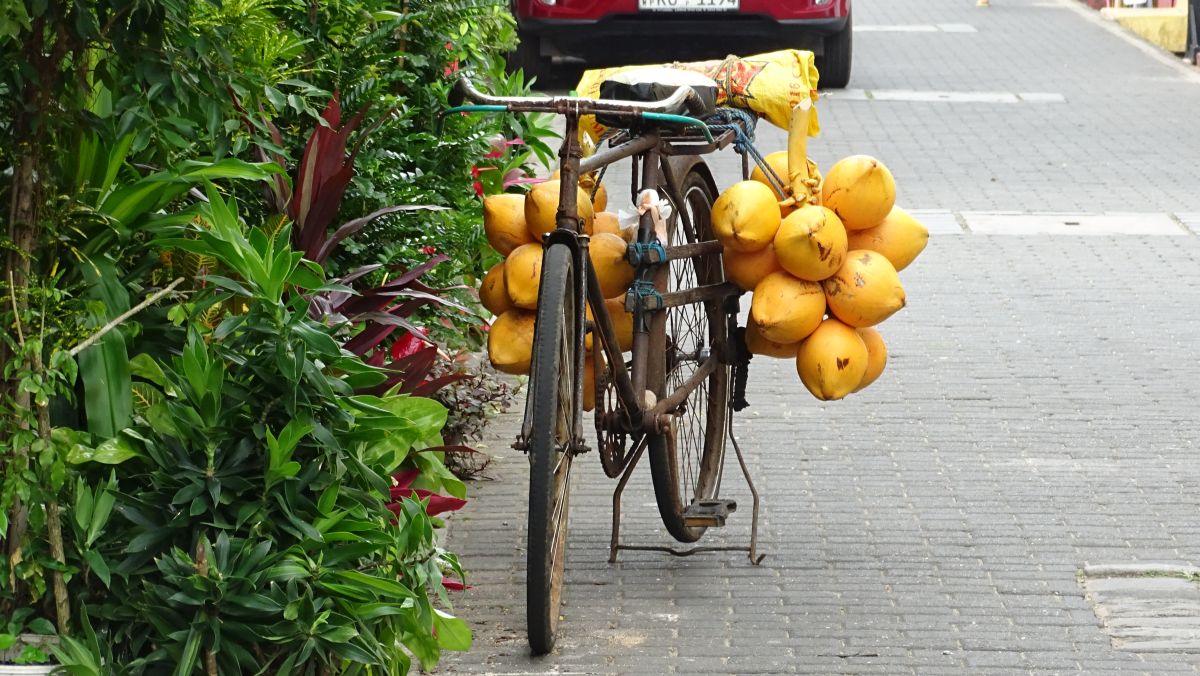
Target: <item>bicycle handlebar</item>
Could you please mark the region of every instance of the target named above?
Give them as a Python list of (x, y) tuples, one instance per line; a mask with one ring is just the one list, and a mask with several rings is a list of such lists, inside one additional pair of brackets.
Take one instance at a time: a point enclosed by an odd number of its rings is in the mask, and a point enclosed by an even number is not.
[(551, 112), (563, 114), (574, 112), (585, 115), (597, 113), (627, 117), (637, 117), (647, 113), (666, 113), (682, 103), (695, 115), (704, 111), (705, 106), (693, 89), (686, 85), (678, 87), (670, 97), (654, 102), (643, 102), (597, 99), (582, 97), (497, 97), (480, 92), (467, 76), (463, 76), (458, 81), (456, 92), (472, 102), (483, 105), (504, 106), (506, 110), (513, 112)]

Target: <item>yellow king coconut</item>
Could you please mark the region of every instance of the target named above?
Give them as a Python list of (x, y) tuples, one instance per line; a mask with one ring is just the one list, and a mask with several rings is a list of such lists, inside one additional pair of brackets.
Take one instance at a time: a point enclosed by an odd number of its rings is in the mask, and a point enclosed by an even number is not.
[(887, 348), (880, 333), (874, 328), (869, 327), (857, 329), (858, 334), (862, 338), (867, 349), (868, 357), (868, 363), (866, 371), (860, 384), (855, 388), (855, 392), (862, 390), (872, 384), (884, 371), (887, 360)]
[[(559, 202), (560, 180), (550, 180), (542, 183), (535, 184), (525, 198), (524, 207), (524, 216), (530, 233), (534, 241), (540, 242), (543, 236), (556, 228), (556, 218)], [(591, 200), (586, 190), (580, 187), (577, 194), (577, 215), (583, 220), (583, 232), (591, 235), (594, 213)]]
[(828, 208), (822, 206), (804, 205), (784, 219), (775, 237), (774, 244), (775, 252), (781, 266), (795, 277), (810, 281), (821, 281), (831, 276), (843, 265), (848, 248), (846, 232), (839, 218)]
[(711, 220), (715, 235), (727, 249), (743, 252), (757, 251), (766, 247), (773, 239), (780, 225), (781, 217), (777, 196), (772, 189), (760, 182), (747, 180), (735, 183), (720, 195), (712, 207)]
[(836, 274), (822, 283), (831, 313), (845, 323), (858, 328), (873, 326), (880, 323), (905, 306), (905, 293), (895, 269), (883, 255), (869, 250), (852, 250), (847, 255), (846, 262)]
[(757, 323), (751, 319), (745, 329), (745, 343), (750, 352), (754, 354), (778, 358), (795, 358), (800, 343), (778, 343), (767, 339), (763, 337)]
[(847, 230), (859, 230), (871, 228), (881, 223), (893, 208), (896, 196), (896, 184), (891, 173), (883, 163), (872, 156), (856, 155), (839, 160), (824, 177), (822, 185), (822, 204), (831, 209), (838, 215)]
[(895, 206), (881, 224), (872, 228), (850, 232), (847, 240), (851, 249), (868, 249), (882, 254), (891, 262), (897, 271), (901, 271), (911, 263), (926, 247), (929, 237), (928, 229), (902, 208)]
[(502, 255), (506, 256), (517, 247), (534, 241), (525, 220), (524, 212), (525, 196), (505, 193), (486, 197), (483, 203), (484, 223), (485, 235), (490, 245)]
[(589, 246), (589, 257), (598, 278), (603, 297), (612, 298), (624, 293), (628, 289), (637, 271), (625, 258), (627, 244), (619, 235), (608, 233), (600, 233), (592, 236)]
[(498, 371), (514, 375), (529, 374), (536, 316), (535, 312), (518, 309), (514, 309), (501, 314), (491, 326), (488, 337), (488, 352), (491, 363)]
[(862, 338), (855, 329), (831, 317), (823, 321), (817, 329), (799, 345), (796, 357), (797, 372), (806, 388), (818, 399), (827, 401), (841, 399), (855, 390), (862, 381), (868, 366), (868, 351)]
[(506, 290), (513, 305), (519, 308), (536, 309), (539, 292), (543, 252), (542, 244), (530, 243), (517, 248), (506, 259), (504, 267), (504, 278)]
[(750, 313), (751, 319), (756, 323), (763, 338), (779, 344), (795, 343), (807, 337), (822, 321), (826, 308), (825, 296), (819, 283), (797, 279), (788, 273), (781, 271), (766, 276), (754, 289)]
[(582, 406), (584, 411), (593, 411), (596, 406), (596, 393), (595, 388), (597, 369), (603, 374), (606, 368), (606, 361), (602, 351), (588, 353), (585, 357), (583, 373), (582, 396)]
[[(605, 300), (605, 306), (610, 316), (621, 352), (627, 352), (631, 350), (633, 345), (633, 313), (626, 312), (624, 304), (625, 300), (622, 296)], [(598, 328), (585, 336), (585, 347), (588, 351), (593, 349), (593, 344), (599, 346), (600, 340), (593, 341), (593, 336), (600, 334)], [(585, 312), (587, 320), (594, 320), (590, 303)]]
[(621, 236), (622, 232), (617, 215), (613, 213), (604, 211), (598, 211), (594, 217), (592, 234), (609, 233)]
[(592, 197), (592, 203), (594, 212), (600, 212), (606, 209), (608, 202), (608, 197), (605, 185), (602, 182), (598, 184)]
[(508, 295), (505, 280), (505, 264), (503, 261), (488, 271), (482, 281), (479, 291), (479, 296), (483, 306), (494, 315), (498, 316), (513, 308), (511, 301)]
[[(785, 194), (790, 193), (789, 178), (788, 151), (784, 150), (771, 153), (765, 156), (764, 159), (769, 166), (780, 180), (784, 188)], [(761, 167), (756, 164), (750, 176), (750, 180), (759, 182), (774, 189), (773, 184)]]
[(775, 253), (773, 243), (763, 249), (753, 252), (747, 252), (725, 251), (723, 255), (723, 264), (726, 280), (731, 281), (744, 290), (751, 291), (768, 275), (783, 269), (779, 262)]

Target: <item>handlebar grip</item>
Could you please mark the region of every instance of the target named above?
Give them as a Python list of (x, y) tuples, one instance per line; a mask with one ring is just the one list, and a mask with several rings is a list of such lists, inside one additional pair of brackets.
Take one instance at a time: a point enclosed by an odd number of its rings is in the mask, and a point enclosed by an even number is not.
[(708, 111), (704, 103), (696, 92), (689, 86), (684, 86), (688, 91), (685, 99), (685, 103), (690, 113), (694, 116), (698, 116), (702, 115)]

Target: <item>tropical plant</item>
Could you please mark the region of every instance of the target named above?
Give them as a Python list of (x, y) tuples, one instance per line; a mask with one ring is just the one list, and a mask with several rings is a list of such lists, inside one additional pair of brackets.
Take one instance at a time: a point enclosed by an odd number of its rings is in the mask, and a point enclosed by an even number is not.
[[(215, 259), (225, 274), (206, 274), (207, 285), (173, 313), (188, 332), (182, 354), (165, 360), (140, 355), (131, 360), (141, 402), (134, 425), (120, 434), (121, 457), (92, 458), (91, 466), (102, 476), (118, 460), (115, 515), (95, 544), (109, 572), (102, 592), (87, 601), (115, 647), (113, 659), (135, 674), (171, 667), (175, 673), (330, 673), (358, 665), (380, 673), (404, 673), (413, 657), (430, 669), (443, 649), (466, 649), (470, 637), (464, 623), (445, 612), (444, 572), (463, 576), (456, 559), (437, 545), (426, 496), (442, 490), (461, 500), (464, 486), (443, 467), (437, 453), (422, 451), (438, 444), (447, 411), (435, 401), (403, 395), (367, 395), (354, 392), (383, 383), (389, 375), (341, 349), (331, 328), (309, 317), (305, 294), (327, 287), (321, 268), (290, 247), (288, 228), (242, 230), (235, 203), (209, 188), (201, 224), (189, 224), (172, 246)], [(400, 473), (428, 494), (397, 497), (392, 475)], [(233, 308), (213, 327), (208, 308)]]

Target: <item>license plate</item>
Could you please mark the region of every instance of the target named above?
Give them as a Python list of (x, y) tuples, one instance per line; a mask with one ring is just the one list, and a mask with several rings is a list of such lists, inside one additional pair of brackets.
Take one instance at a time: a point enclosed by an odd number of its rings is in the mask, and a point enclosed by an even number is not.
[(728, 11), (736, 11), (740, 9), (740, 0), (638, 0), (638, 7), (640, 11), (683, 12)]

